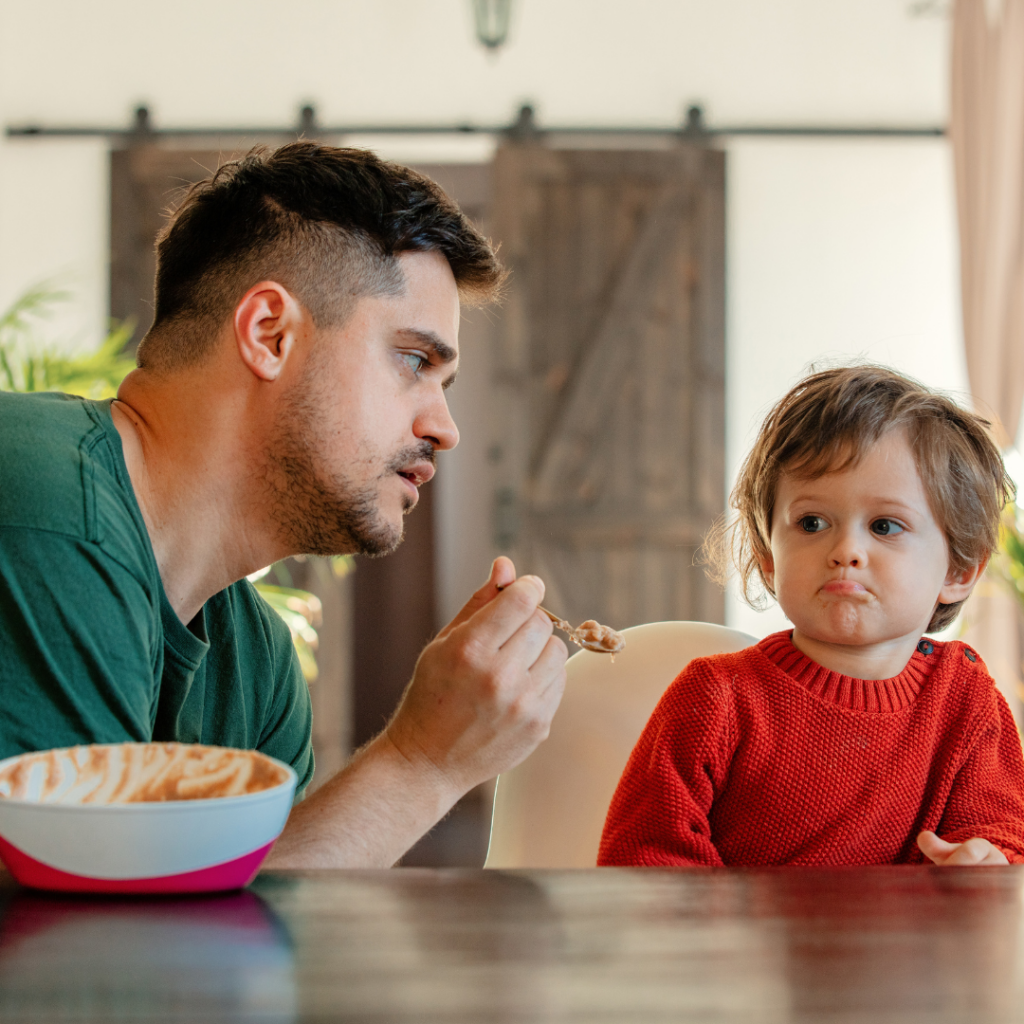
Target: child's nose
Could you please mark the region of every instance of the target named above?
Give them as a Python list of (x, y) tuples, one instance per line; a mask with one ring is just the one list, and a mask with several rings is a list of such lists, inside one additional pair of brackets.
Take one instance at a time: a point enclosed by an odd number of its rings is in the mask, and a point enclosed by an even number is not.
[(857, 568), (863, 566), (865, 559), (864, 549), (856, 532), (852, 530), (837, 531), (834, 545), (830, 553), (829, 560), (831, 566), (836, 568), (843, 567)]

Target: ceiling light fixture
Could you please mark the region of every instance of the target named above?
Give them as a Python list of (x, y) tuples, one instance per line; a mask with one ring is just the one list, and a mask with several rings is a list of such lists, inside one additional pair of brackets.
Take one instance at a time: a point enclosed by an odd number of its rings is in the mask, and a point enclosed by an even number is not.
[(478, 41), (493, 53), (506, 42), (510, 25), (512, 0), (472, 0), (475, 28)]

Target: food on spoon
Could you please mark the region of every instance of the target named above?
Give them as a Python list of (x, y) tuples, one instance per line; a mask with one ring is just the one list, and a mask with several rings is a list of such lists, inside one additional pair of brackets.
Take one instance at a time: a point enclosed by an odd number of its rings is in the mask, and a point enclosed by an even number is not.
[[(596, 653), (606, 653), (611, 655), (614, 662), (614, 655), (622, 651), (626, 644), (625, 637), (620, 633), (593, 620), (587, 620), (577, 628), (542, 606), (538, 606), (538, 610), (549, 618), (557, 628), (567, 633), (571, 640), (579, 646)], [(497, 587), (500, 592), (505, 587)]]
[(0, 797), (58, 804), (114, 804), (187, 800), (243, 795), (275, 787), (287, 780), (288, 772), (274, 760), (256, 751), (169, 742), (91, 745), (44, 751), (0, 769)]
[(613, 654), (620, 652), (625, 646), (625, 639), (622, 634), (607, 626), (598, 623), (594, 620), (586, 620), (570, 634), (583, 646), (591, 650)]
[(623, 635), (607, 626), (602, 625), (593, 620), (587, 620), (578, 627), (572, 627), (567, 621), (559, 619), (548, 613), (559, 629), (567, 633), (572, 641), (581, 647), (596, 653), (606, 653), (613, 656), (624, 649), (626, 642)]

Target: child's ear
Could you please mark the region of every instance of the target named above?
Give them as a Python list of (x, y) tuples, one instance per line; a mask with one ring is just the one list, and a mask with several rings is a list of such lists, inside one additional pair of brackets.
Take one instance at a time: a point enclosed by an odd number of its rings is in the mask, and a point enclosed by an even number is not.
[(939, 604), (953, 604), (965, 600), (970, 594), (987, 566), (988, 560), (987, 556), (979, 563), (958, 572), (951, 571), (947, 576), (938, 598)]
[(775, 588), (774, 581), (774, 560), (770, 553), (756, 557), (763, 577), (768, 588), (773, 592)]

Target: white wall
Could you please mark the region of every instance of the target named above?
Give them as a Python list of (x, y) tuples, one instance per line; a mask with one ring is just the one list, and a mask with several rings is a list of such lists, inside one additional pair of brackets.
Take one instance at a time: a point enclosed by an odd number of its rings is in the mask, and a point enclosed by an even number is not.
[[(711, 123), (941, 124), (945, 122), (948, 26), (946, 19), (910, 17), (911, 0), (519, 0), (509, 45), (494, 57), (473, 41), (469, 0), (181, 0), (172, 5), (136, 0), (37, 0), (0, 5), (0, 124), (126, 124), (135, 104), (148, 103), (158, 126), (289, 125), (301, 103), (314, 102), (323, 123), (506, 123), (522, 101), (534, 101), (543, 124), (677, 124), (689, 102), (703, 102)], [(736, 140), (729, 143), (728, 386), (728, 459), (734, 471), (759, 414), (815, 359), (863, 355), (887, 361), (942, 387), (963, 388), (956, 300), (955, 241), (948, 155), (944, 142), (813, 142)], [(33, 282), (62, 273), (79, 297), (53, 332), (100, 336), (106, 309), (107, 190), (105, 150), (101, 141), (4, 140), (0, 142), (0, 308)], [(411, 162), (486, 159), (491, 140), (414, 138), (379, 143), (384, 154)], [(466, 558), (446, 576), (451, 581), (478, 579), (482, 540), (460, 552), (457, 518), (441, 541), (450, 558)], [(449, 458), (452, 477), (470, 478), (482, 455), (470, 445)], [(730, 602), (730, 621), (758, 634), (776, 626), (772, 615), (757, 618)], [(448, 509), (448, 515), (478, 521), (487, 499), (475, 494), (469, 507)], [(472, 424), (474, 400), (455, 397)]]
[[(884, 363), (967, 400), (967, 383), (960, 324), (957, 245), (951, 159), (944, 140), (795, 142), (750, 140), (730, 145), (728, 173), (728, 240), (727, 459), (729, 479), (734, 476), (767, 410), (812, 364), (865, 359)], [(730, 625), (760, 636), (785, 624), (780, 610), (757, 614), (732, 596), (726, 609)]]
[(25, 289), (45, 282), (69, 294), (69, 300), (53, 307), (53, 317), (44, 327), (44, 333), (64, 348), (91, 347), (103, 336), (107, 320), (108, 293), (109, 177), (105, 139), (84, 140), (40, 140), (26, 146), (0, 144), (0, 311), (5, 310)]
[(301, 101), (315, 101), (325, 121), (506, 121), (519, 101), (531, 99), (548, 122), (675, 123), (687, 101), (701, 99), (716, 120), (937, 121), (945, 111), (945, 20), (909, 17), (910, 0), (516, 0), (516, 17), (508, 46), (494, 59), (473, 41), (469, 0), (177, 0), (172, 5), (144, 0), (36, 0), (0, 4), (0, 90), (9, 120), (123, 123), (135, 102), (146, 101), (162, 124), (290, 124)]

